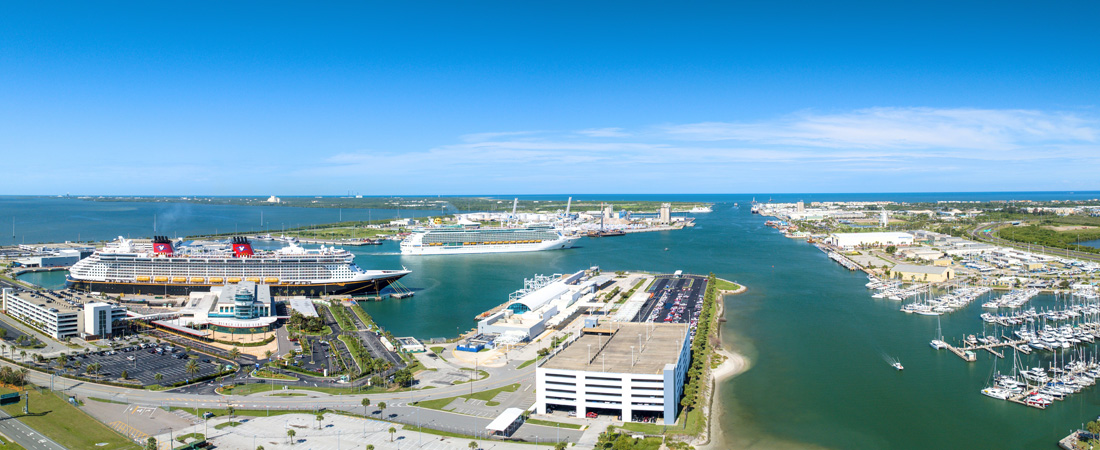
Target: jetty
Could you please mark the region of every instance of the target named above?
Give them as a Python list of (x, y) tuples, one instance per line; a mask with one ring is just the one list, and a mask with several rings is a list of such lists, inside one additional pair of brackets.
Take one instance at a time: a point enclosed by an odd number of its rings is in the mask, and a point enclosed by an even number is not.
[(1023, 340), (1008, 340), (1006, 337), (1004, 341), (994, 343), (957, 347), (945, 342), (943, 343), (947, 349), (967, 362), (974, 362), (977, 360), (976, 353), (984, 350), (1000, 358), (1004, 359), (1004, 354), (996, 349), (1004, 347), (1010, 347), (1026, 354), (1030, 354), (1030, 349), (1021, 346), (1029, 341)]

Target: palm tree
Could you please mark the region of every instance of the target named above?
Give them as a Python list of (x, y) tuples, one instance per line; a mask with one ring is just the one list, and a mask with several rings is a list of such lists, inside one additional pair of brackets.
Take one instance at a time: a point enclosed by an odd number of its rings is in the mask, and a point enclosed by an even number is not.
[(386, 402), (379, 402), (378, 405), (380, 416), (382, 416), (384, 410), (387, 406)]
[(185, 370), (193, 377), (199, 370), (198, 364), (193, 360), (189, 360), (185, 367)]
[(239, 348), (235, 347), (229, 351), (228, 356), (231, 360), (235, 360), (240, 357), (241, 352), (240, 352)]
[(29, 371), (28, 369), (24, 368), (18, 368), (18, 373), (20, 385), (22, 385), (25, 383), (26, 377)]
[(370, 444), (368, 444), (365, 449), (366, 450), (375, 450), (375, 449), (374, 445)]
[(472, 449), (470, 450), (474, 450), (478, 449), (479, 446), (476, 441), (472, 441), (468, 444), (468, 448)]
[(291, 429), (288, 429), (286, 433), (288, 437), (288, 443), (293, 443), (293, 439), (296, 434), (295, 430)]
[(230, 421), (232, 422), (235, 412), (235, 407), (232, 405), (228, 405), (227, 408), (227, 412), (230, 416)]
[(367, 414), (367, 407), (369, 407), (371, 403), (370, 399), (368, 398), (362, 398), (361, 403), (364, 408), (364, 416), (368, 415)]
[(265, 359), (270, 359), (273, 353), (271, 350), (265, 350), (264, 356), (265, 354)]
[(321, 429), (321, 426), (324, 419), (324, 414), (322, 413), (317, 413), (315, 419), (317, 420), (318, 424), (318, 429)]
[(24, 361), (27, 353), (25, 350), (20, 350), (20, 355), (21, 361)]
[(393, 426), (389, 427), (388, 431), (391, 435), (391, 444), (393, 441), (393, 436), (396, 431), (397, 431)]

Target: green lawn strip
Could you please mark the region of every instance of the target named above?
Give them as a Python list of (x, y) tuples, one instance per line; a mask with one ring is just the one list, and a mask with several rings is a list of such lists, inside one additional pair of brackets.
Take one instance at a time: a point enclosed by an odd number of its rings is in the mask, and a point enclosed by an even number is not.
[[(31, 413), (27, 415), (22, 414), (23, 403), (1, 406), (4, 411), (66, 448), (79, 449), (100, 449), (104, 450), (127, 449), (138, 449), (139, 447), (123, 436), (89, 416), (53, 393), (42, 393), (36, 390), (30, 390), (29, 395)], [(14, 391), (0, 387), (0, 393), (9, 393)]]
[(453, 397), (415, 402), (411, 404), (429, 409), (444, 410), (442, 409), (457, 398), (480, 400), (489, 402), (501, 392), (515, 392), (521, 384), (516, 383), (511, 385), (489, 390), (477, 392), (469, 395), (462, 395)]
[(726, 280), (720, 279), (716, 279), (716, 285), (717, 289), (722, 290), (735, 290), (740, 289), (741, 286), (735, 283)]
[(291, 397), (306, 396), (306, 394), (302, 393), (275, 393), (277, 394), (272, 394), (272, 396), (283, 397)]
[[(308, 410), (234, 410), (234, 416), (259, 417), (292, 414), (303, 414), (314, 415), (315, 411)], [(229, 416), (227, 409), (209, 408), (172, 407), (169, 407), (169, 411), (180, 410), (193, 414), (201, 418), (207, 411), (217, 417)]]
[(329, 307), (329, 310), (343, 331), (354, 331), (356, 329), (347, 313), (347, 311), (345, 307), (339, 304), (334, 304)]
[(297, 381), (298, 378), (264, 369), (256, 370), (252, 375), (253, 377), (265, 379), (285, 380), (290, 381)]
[(517, 368), (518, 371), (518, 369), (522, 369), (535, 363), (537, 359), (538, 358), (534, 359), (528, 360), (520, 364)]
[(364, 311), (359, 303), (355, 301), (355, 304), (349, 308), (355, 313), (366, 326), (376, 328), (377, 326), (374, 322), (372, 318)]
[(565, 423), (549, 421), (537, 419), (532, 419), (528, 418), (525, 422), (529, 424), (545, 426), (558, 428), (579, 429), (583, 428), (583, 426), (578, 424)]
[(95, 397), (87, 397), (87, 399), (99, 402), (106, 403), (119, 404), (124, 405), (128, 405), (128, 403), (106, 399)]
[(638, 432), (653, 435), (696, 435), (702, 432), (704, 422), (701, 409), (694, 409), (680, 416), (679, 420), (676, 424), (667, 426), (647, 423), (626, 422), (621, 428), (630, 431)]
[(195, 432), (196, 433), (191, 433), (175, 437), (175, 440), (181, 443), (186, 443), (188, 439), (192, 439), (196, 441), (204, 440), (206, 438), (203, 434)]
[(337, 338), (343, 342), (348, 348), (351, 355), (361, 372), (370, 367), (369, 362), (362, 359), (360, 352), (356, 351), (357, 348), (362, 346), (357, 337), (346, 335), (342, 335)]
[(218, 424), (214, 426), (215, 429), (220, 430), (229, 427), (235, 427), (241, 425), (241, 422), (233, 421), (229, 421), (231, 422), (225, 422)]

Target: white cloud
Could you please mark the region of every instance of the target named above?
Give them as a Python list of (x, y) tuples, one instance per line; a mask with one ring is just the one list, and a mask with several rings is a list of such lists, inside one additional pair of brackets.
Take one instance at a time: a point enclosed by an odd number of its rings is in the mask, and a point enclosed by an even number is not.
[(1076, 170), (1100, 165), (1100, 122), (1095, 117), (1072, 113), (1008, 110), (909, 108), (873, 108), (830, 114), (800, 112), (777, 118), (752, 122), (707, 122), (655, 126), (632, 130), (617, 128), (593, 128), (576, 131), (527, 131), (479, 133), (460, 136), (455, 143), (413, 152), (355, 152), (334, 155), (316, 166), (301, 168), (301, 174), (351, 177), (370, 172), (378, 182), (390, 185), (408, 180), (431, 182), (444, 191), (471, 192), (508, 192), (518, 185), (533, 191), (561, 192), (575, 190), (553, 186), (582, 184), (599, 190), (661, 192), (672, 186), (712, 186), (696, 188), (714, 193), (771, 189), (831, 189), (835, 191), (920, 190), (967, 189), (981, 185), (985, 190), (1064, 188), (1067, 176), (1076, 189), (1097, 188), (1089, 170)]
[(1028, 110), (938, 109), (931, 108), (871, 108), (836, 114), (820, 114), (804, 112), (773, 120), (754, 122), (707, 122), (667, 126), (662, 129), (670, 138), (691, 141), (732, 141), (765, 145), (836, 148), (891, 149), (964, 149), (988, 151), (1025, 149), (1037, 145), (1051, 145), (1060, 143), (1095, 144), (1100, 133), (1100, 123), (1094, 118), (1085, 118), (1067, 113), (1050, 113)]
[(577, 131), (576, 133), (583, 136), (594, 137), (631, 137), (630, 133), (625, 132), (623, 128), (609, 127), (611, 128), (593, 128)]

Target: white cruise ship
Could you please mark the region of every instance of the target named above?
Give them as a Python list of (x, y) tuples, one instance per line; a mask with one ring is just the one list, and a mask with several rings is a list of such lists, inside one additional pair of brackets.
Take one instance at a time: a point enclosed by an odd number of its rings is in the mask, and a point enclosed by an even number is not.
[(550, 250), (571, 248), (580, 237), (567, 236), (550, 226), (534, 226), (522, 228), (481, 228), (477, 229), (453, 228), (424, 229), (415, 231), (401, 242), (400, 247), (402, 255), (429, 255), (521, 252)]
[(355, 264), (353, 254), (343, 249), (322, 246), (318, 249), (305, 249), (295, 244), (273, 251), (254, 250), (248, 240), (242, 237), (233, 238), (232, 243), (204, 243), (178, 247), (165, 237), (158, 237), (150, 241), (138, 242), (120, 237), (113, 242), (72, 266), (67, 277), (67, 287), (78, 290), (110, 293), (170, 295), (184, 295), (194, 291), (207, 291), (213, 286), (249, 281), (270, 285), (272, 295), (302, 295), (309, 296), (376, 293), (409, 272), (405, 270), (363, 270)]

